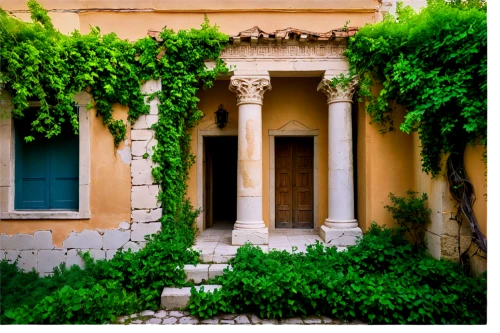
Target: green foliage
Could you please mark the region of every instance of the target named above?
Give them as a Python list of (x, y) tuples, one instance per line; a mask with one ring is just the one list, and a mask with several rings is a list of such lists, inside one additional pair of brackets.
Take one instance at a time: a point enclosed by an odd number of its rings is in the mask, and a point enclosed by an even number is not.
[(55, 269), (53, 276), (40, 278), (35, 271), (24, 273), (13, 264), (9, 264), (5, 261), (0, 262), (1, 300), (1, 323), (6, 324), (12, 323), (19, 324), (61, 324), (74, 323), (83, 324), (113, 322), (117, 315), (129, 314), (146, 308), (154, 310), (159, 309), (161, 292), (165, 286), (179, 286), (190, 285), (185, 283), (184, 264), (194, 264), (198, 262), (199, 253), (190, 249), (194, 241), (194, 231), (192, 227), (196, 215), (189, 203), (185, 202), (178, 221), (163, 221), (162, 232), (153, 236), (145, 248), (137, 252), (119, 250), (111, 260), (93, 260), (88, 252), (82, 254), (85, 264), (85, 270), (75, 265), (67, 269), (63, 264), (59, 269)]
[(350, 72), (347, 76), (343, 73), (340, 74), (332, 78), (330, 84), (333, 87), (339, 87), (343, 89), (347, 87), (352, 81), (353, 79), (353, 77)]
[[(417, 13), (409, 7), (405, 7), (399, 2), (397, 6), (397, 18), (390, 15), (386, 16), (383, 22), (363, 26), (350, 41), (346, 54), (353, 71), (358, 71), (360, 83), (359, 96), (365, 98), (368, 103), (367, 110), (373, 121), (381, 126), (383, 132), (396, 130), (392, 113), (395, 102), (406, 106), (405, 120), (399, 127), (404, 132), (418, 131), (422, 146), (421, 158), (423, 170), (436, 175), (440, 170), (441, 154), (460, 151), (463, 140), (473, 144), (482, 143), (486, 148), (487, 108), (487, 24), (486, 6), (484, 1), (455, 1), (435, 0), (428, 2), (428, 6)], [(371, 90), (373, 81), (382, 83), (382, 90), (376, 97)]]
[(275, 251), (266, 254), (259, 248), (248, 244), (240, 248), (232, 264), (233, 269), (217, 279), (223, 288), (213, 293), (191, 289), (192, 296), (188, 308), (191, 314), (206, 318), (219, 313), (256, 313), (265, 318), (282, 318), (315, 314), (333, 316), (347, 321), (358, 319), (374, 324), (486, 324), (486, 280), (467, 277), (456, 263), (436, 260), (425, 256), (423, 252), (416, 252), (399, 231), (385, 228), (374, 225), (357, 246), (339, 253), (335, 247), (325, 247), (320, 243), (308, 246), (306, 254)]
[(124, 289), (120, 288), (118, 282), (109, 282), (104, 285), (97, 284), (87, 288), (74, 289), (67, 285), (41, 300), (33, 309), (24, 305), (12, 311), (7, 311), (6, 317), (12, 319), (14, 324), (28, 324), (32, 323), (41, 324), (84, 324), (103, 323), (107, 321), (115, 321), (115, 313), (127, 313), (138, 310), (135, 305), (137, 301), (135, 294), (127, 294)]
[[(154, 126), (155, 134), (158, 144), (154, 150), (152, 159), (158, 166), (154, 168), (152, 173), (156, 182), (167, 185), (162, 187), (158, 198), (162, 205), (164, 213), (170, 217), (175, 216), (186, 193), (186, 183), (189, 167), (194, 163), (195, 158), (190, 152), (191, 137), (189, 130), (193, 128), (204, 115), (197, 107), (199, 100), (196, 96), (197, 90), (201, 88), (210, 88), (218, 74), (227, 70), (223, 62), (218, 57), (228, 40), (228, 36), (219, 32), (217, 26), (210, 26), (206, 18), (200, 30), (192, 29), (188, 31), (180, 31), (176, 34), (171, 30), (164, 29), (159, 36), (164, 42), (158, 48), (166, 53), (158, 60), (154, 75), (160, 77), (162, 81), (162, 91), (159, 95), (159, 121)], [(208, 71), (204, 61), (208, 59), (216, 59), (216, 66)], [(149, 56), (156, 57), (157, 51)], [(141, 46), (144, 40), (138, 42)]]
[[(128, 120), (133, 124), (140, 115), (149, 113), (149, 107), (143, 103), (143, 95), (140, 90), (141, 83), (149, 77), (149, 69), (142, 66), (142, 59), (133, 43), (119, 39), (114, 33), (101, 36), (98, 28), (93, 28), (89, 34), (83, 35), (76, 31), (69, 36), (65, 35), (54, 29), (46, 12), (34, 0), (29, 3), (34, 23), (27, 23), (9, 16), (5, 11), (0, 10), (0, 69), (0, 83), (5, 83), (5, 89), (11, 94), (13, 106), (12, 116), (18, 119), (23, 118), (26, 112), (37, 112), (31, 125), (32, 139), (38, 136), (49, 138), (59, 135), (65, 122), (71, 123), (73, 132), (78, 133), (78, 117), (74, 105), (74, 94), (85, 90), (92, 94), (93, 100), (91, 107), (95, 107), (96, 111), (112, 134), (116, 145), (125, 138), (126, 126), (123, 121), (114, 119), (112, 105), (116, 103), (129, 106)], [(28, 109), (28, 101), (40, 101), (40, 109), (33, 111)]]
[(388, 194), (393, 206), (388, 205), (384, 206), (392, 215), (392, 216), (397, 222), (398, 227), (404, 232), (408, 232), (416, 248), (424, 246), (423, 239), (423, 229), (430, 221), (431, 209), (426, 208), (426, 202), (428, 198), (426, 193), (422, 193), (422, 197), (417, 197), (418, 192), (407, 190), (407, 197), (401, 196), (402, 197), (396, 196), (392, 193)]
[(95, 284), (95, 279), (79, 267), (75, 265), (70, 268), (63, 266), (54, 270), (54, 276), (40, 278), (35, 271), (27, 272), (26, 273), (21, 270), (14, 264), (10, 264), (5, 260), (0, 262), (0, 280), (1, 284), (0, 295), (0, 322), (5, 323), (10, 323), (9, 319), (4, 316), (5, 311), (11, 309), (11, 310), (24, 305), (31, 309), (35, 307), (43, 298), (55, 292), (63, 286), (67, 285), (71, 286), (75, 289), (86, 288)]

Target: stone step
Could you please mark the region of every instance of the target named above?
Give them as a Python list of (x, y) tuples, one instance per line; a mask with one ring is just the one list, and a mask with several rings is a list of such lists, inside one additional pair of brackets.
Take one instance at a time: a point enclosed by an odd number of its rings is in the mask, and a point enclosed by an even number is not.
[[(201, 252), (200, 257), (200, 261), (205, 264), (226, 264), (232, 259), (236, 257), (236, 254), (228, 253), (222, 254), (214, 253), (214, 249), (193, 248), (196, 250)], [(269, 253), (269, 251), (275, 250), (280, 251), (284, 250), (288, 252), (292, 253), (292, 248), (288, 247), (284, 248), (276, 247), (263, 246), (259, 246), (262, 248), (264, 253)], [(337, 247), (338, 252), (347, 250), (348, 247)]]
[[(185, 308), (187, 305), (191, 295), (191, 287), (176, 288), (174, 287), (166, 287), (163, 291), (161, 297), (161, 306), (163, 309), (170, 310)], [(204, 287), (204, 291), (212, 291), (212, 292), (216, 289), (220, 290), (223, 287), (220, 285), (204, 285), (202, 286), (195, 286), (196, 290), (200, 290), (201, 287)]]
[(224, 264), (199, 264), (195, 266), (193, 265), (185, 265), (184, 268), (185, 273), (187, 274), (186, 281), (192, 281), (196, 284), (205, 282), (209, 279), (216, 278), (214, 277), (223, 275), (223, 270), (226, 268), (232, 269), (230, 265)]

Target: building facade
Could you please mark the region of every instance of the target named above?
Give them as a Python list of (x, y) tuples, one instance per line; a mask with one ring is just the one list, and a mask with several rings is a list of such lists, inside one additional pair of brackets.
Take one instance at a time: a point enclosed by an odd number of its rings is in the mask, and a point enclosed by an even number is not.
[[(389, 203), (389, 191), (401, 196), (409, 189), (428, 193), (433, 222), (425, 232), (430, 252), (433, 256), (456, 260), (458, 256), (458, 225), (451, 219), (455, 208), (444, 175), (432, 178), (421, 171), (418, 135), (398, 132), (383, 134), (371, 123), (364, 104), (353, 100), (357, 81), (344, 88), (330, 86), (331, 78), (348, 71), (348, 63), (343, 54), (349, 38), (363, 25), (380, 21), (390, 6), (377, 0), (333, 1), (136, 1), (46, 0), (40, 2), (48, 11), (56, 28), (66, 34), (76, 29), (86, 34), (92, 26), (98, 26), (102, 33), (116, 32), (119, 37), (134, 40), (148, 35), (153, 39), (164, 26), (175, 30), (199, 27), (205, 15), (225, 33), (231, 36), (229, 45), (221, 56), (231, 69), (229, 73), (218, 78), (213, 88), (199, 92), (199, 106), (206, 116), (192, 131), (192, 151), (197, 161), (190, 170), (187, 195), (194, 207), (202, 209), (196, 224), (200, 231), (212, 228), (232, 229), (232, 245), (240, 245), (247, 241), (266, 245), (269, 232), (281, 228), (314, 229), (325, 241), (341, 246), (352, 245), (373, 222), (390, 226), (395, 223), (383, 206)], [(74, 171), (72, 175), (59, 174), (55, 166), (41, 176), (23, 165), (30, 165), (16, 145), (16, 124), (8, 117), (0, 118), (0, 209), (1, 259), (16, 260), (23, 269), (35, 268), (41, 273), (50, 273), (58, 263), (83, 264), (76, 251), (89, 249), (96, 259), (111, 258), (119, 248), (138, 250), (145, 244), (144, 236), (160, 230), (161, 208), (155, 199), (159, 189), (151, 177), (152, 159), (143, 157), (145, 153), (151, 154), (155, 139), (151, 126), (158, 120), (157, 99), (150, 102), (151, 112), (128, 128), (127, 138), (115, 151), (112, 137), (93, 110), (84, 109), (92, 96), (82, 93), (74, 97), (79, 106), (80, 134), (70, 151), (79, 150), (72, 158), (48, 160), (46, 165), (66, 165)], [(476, 192), (475, 211), (482, 231), (486, 236), (486, 171), (480, 147), (467, 147), (465, 165)], [(64, 180), (61, 192), (39, 193), (40, 201), (29, 197), (32, 179)], [(1, 7), (23, 20), (29, 20), (26, 6), (18, 1), (5, 0)], [(214, 114), (220, 107), (228, 112), (228, 123), (222, 128), (218, 127)], [(145, 93), (161, 90), (161, 81), (149, 81), (143, 87)], [(460, 231), (463, 250), (470, 242), (470, 231), (464, 226)], [(114, 116), (126, 120), (126, 107), (115, 105)], [(1, 99), (3, 112), (10, 110), (9, 98), (4, 91)], [(472, 263), (477, 271), (485, 270), (485, 261), (476, 260)], [(397, 119), (402, 120), (404, 109), (400, 106), (395, 113)]]

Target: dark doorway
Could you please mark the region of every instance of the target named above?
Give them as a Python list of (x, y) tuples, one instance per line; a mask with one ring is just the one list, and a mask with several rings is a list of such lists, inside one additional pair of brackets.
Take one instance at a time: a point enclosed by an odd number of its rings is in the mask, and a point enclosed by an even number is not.
[(236, 136), (225, 136), (223, 137), (205, 137), (205, 227), (217, 229), (232, 229), (237, 217), (237, 162), (238, 142)]
[(313, 137), (277, 137), (275, 140), (275, 189), (276, 211), (275, 215), (276, 221), (276, 228), (313, 228), (313, 166), (314, 160)]

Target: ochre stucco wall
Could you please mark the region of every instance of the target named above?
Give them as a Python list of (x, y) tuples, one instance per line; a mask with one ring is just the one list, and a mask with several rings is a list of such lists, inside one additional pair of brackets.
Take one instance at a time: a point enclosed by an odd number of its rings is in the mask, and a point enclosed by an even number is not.
[[(95, 118), (95, 110), (91, 109), (89, 115), (91, 132), (90, 195), (90, 202), (91, 218), (86, 220), (2, 220), (0, 224), (0, 233), (6, 233), (10, 235), (21, 233), (31, 234), (39, 230), (52, 230), (53, 244), (58, 247), (62, 246), (62, 243), (72, 231), (79, 232), (86, 229), (90, 230), (117, 229), (120, 222), (130, 221), (131, 201), (130, 203), (131, 184), (130, 165), (125, 163), (117, 153), (113, 143), (113, 139), (107, 128), (102, 124), (102, 118)], [(115, 105), (114, 118), (126, 120), (127, 114), (127, 108)], [(122, 142), (118, 149), (122, 149), (126, 146)], [(127, 132), (130, 136), (130, 125)]]
[[(211, 24), (217, 24), (222, 32), (232, 35), (257, 25), (262, 29), (270, 32), (288, 27), (294, 27), (321, 32), (341, 27), (349, 20), (349, 26), (361, 26), (375, 21), (376, 0), (359, 0), (348, 3), (341, 1), (322, 1), (312, 4), (306, 1), (257, 1), (225, 2), (209, 0), (201, 2), (155, 1), (134, 1), (40, 0), (41, 4), (47, 8), (56, 28), (66, 34), (78, 29), (83, 33), (89, 33), (91, 25), (99, 27), (102, 33), (115, 32), (119, 37), (134, 40), (145, 37), (149, 29), (161, 30), (165, 26), (174, 30), (199, 28), (204, 19), (205, 11), (196, 8), (205, 8)], [(71, 232), (87, 229), (115, 229), (121, 221), (130, 221), (130, 166), (123, 162), (113, 146), (112, 137), (99, 118), (94, 117), (95, 110), (91, 110), (91, 175), (90, 202), (91, 220), (13, 220), (0, 222), (0, 233), (14, 234), (19, 233), (32, 233), (38, 230), (52, 230), (54, 245), (60, 246)], [(264, 171), (269, 169), (269, 143), (267, 130), (279, 128), (291, 120), (298, 120), (310, 128), (320, 128), (319, 205), (319, 225), (323, 223), (327, 213), (327, 164), (321, 161), (326, 161), (327, 107), (324, 96), (315, 91), (320, 78), (297, 79), (273, 78), (273, 91), (266, 94), (264, 103), (263, 152)], [(212, 90), (200, 93), (200, 108), (209, 114), (200, 125), (207, 124), (220, 103), (224, 103), (237, 122), (236, 96), (228, 90), (228, 81), (219, 81)], [(14, 16), (30, 22), (30, 14), (22, 11), (27, 9), (24, 1), (4, 0), (1, 5), (5, 10), (14, 10)], [(264, 172), (263, 219), (269, 224), (269, 182), (268, 171)], [(188, 196), (196, 204), (196, 168), (192, 167), (190, 174)], [(132, 13), (112, 12), (117, 8), (135, 8), (141, 10), (154, 7), (158, 12), (136, 12)], [(126, 110), (118, 108), (114, 114), (115, 118), (126, 119)], [(193, 149), (196, 154), (196, 136), (193, 136)], [(77, 13), (74, 9), (88, 10)], [(125, 147), (123, 142), (118, 149)]]
[[(211, 25), (217, 24), (222, 32), (231, 35), (235, 35), (244, 30), (257, 26), (267, 32), (271, 32), (289, 27), (304, 29), (317, 32), (325, 32), (335, 28), (342, 28), (348, 19), (350, 27), (361, 26), (368, 22), (374, 23), (373, 14), (367, 13), (250, 13), (206, 13)], [(204, 13), (118, 13), (82, 13), (80, 17), (81, 31), (87, 34), (90, 30), (90, 26), (99, 26), (102, 33), (116, 32), (119, 37), (136, 40), (144, 37), (149, 29), (154, 30), (162, 30), (164, 26), (175, 31), (183, 29), (199, 28), (204, 20)], [(127, 22), (126, 26), (122, 22)]]
[[(42, 0), (38, 2), (50, 10), (60, 11), (48, 11), (55, 27), (65, 34), (77, 29), (84, 33), (90, 32), (90, 26), (99, 27), (102, 34), (114, 32), (121, 38), (135, 40), (145, 37), (148, 30), (161, 30), (166, 27), (175, 31), (200, 27), (206, 14), (211, 24), (217, 24), (222, 32), (233, 36), (242, 31), (257, 26), (267, 32), (293, 27), (318, 32), (326, 32), (332, 29), (343, 27), (348, 20), (349, 27), (360, 27), (367, 23), (374, 23), (379, 16), (374, 12), (378, 4), (378, 0), (334, 1), (319, 1), (313, 2), (301, 0), (289, 1), (226, 1), (215, 0), (197, 1), (138, 1), (84, 1), (70, 0), (66, 1)], [(28, 9), (22, 0), (5, 0), (0, 6), (7, 10), (15, 10), (14, 15), (26, 21), (30, 21), (30, 13), (15, 11)], [(134, 9), (134, 12), (118, 12), (117, 9)], [(85, 10), (78, 13), (66, 10)]]
[[(396, 195), (404, 195), (406, 191), (414, 188), (413, 172), (414, 166), (411, 154), (413, 137), (398, 130), (382, 134), (378, 126), (370, 123), (370, 118), (366, 113), (366, 109), (364, 103), (359, 103), (358, 112), (357, 174), (358, 180), (357, 196), (358, 200), (358, 220), (361, 229), (366, 232), (373, 221), (380, 225), (393, 226), (394, 222), (391, 215), (384, 207), (391, 203), (388, 196), (391, 191)], [(394, 111), (396, 125), (403, 120), (404, 111), (401, 107)]]

